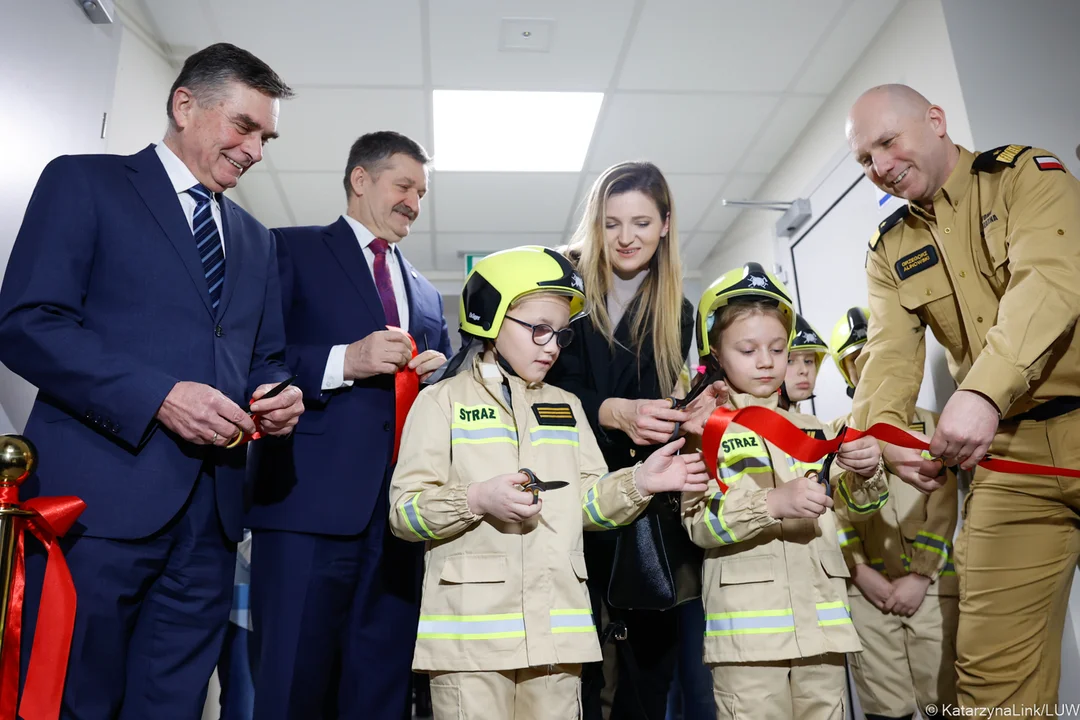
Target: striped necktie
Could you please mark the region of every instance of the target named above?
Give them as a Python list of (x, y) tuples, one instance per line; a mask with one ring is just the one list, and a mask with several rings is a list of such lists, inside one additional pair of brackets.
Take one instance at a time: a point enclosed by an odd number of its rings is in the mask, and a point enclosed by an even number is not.
[(218, 229), (213, 217), (211, 206), (212, 194), (203, 184), (197, 184), (186, 191), (197, 201), (192, 223), (193, 233), (207, 285), (212, 307), (215, 313), (220, 303), (225, 273), (225, 256)]

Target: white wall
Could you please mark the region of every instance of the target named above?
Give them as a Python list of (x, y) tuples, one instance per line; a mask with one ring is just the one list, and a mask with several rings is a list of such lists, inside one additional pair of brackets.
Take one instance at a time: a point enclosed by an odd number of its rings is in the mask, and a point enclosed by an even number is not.
[(135, 25), (122, 18), (126, 25), (122, 28), (119, 59), (106, 139), (106, 152), (114, 154), (132, 154), (162, 139), (167, 126), (166, 105), (169, 90), (179, 70), (169, 62), (160, 47)]
[[(951, 137), (960, 144), (971, 147), (972, 137), (940, 0), (909, 0), (900, 6), (791, 149), (785, 161), (770, 176), (756, 195), (769, 200), (789, 200), (799, 196), (808, 197), (835, 166), (838, 154), (846, 151), (844, 128), (847, 111), (860, 93), (878, 84), (900, 82), (911, 85), (946, 110)], [(703, 278), (707, 283), (727, 270), (749, 261), (757, 261), (769, 268), (776, 260), (788, 262), (787, 256), (777, 258), (774, 227), (779, 214), (765, 211), (749, 211), (741, 214), (725, 238), (704, 262)], [(845, 239), (852, 251), (861, 253), (874, 228), (867, 228), (863, 236)], [(825, 208), (814, 208), (816, 214)]]
[(944, 6), (944, 13), (975, 141), (979, 149), (988, 149), (1012, 143), (1041, 147), (1056, 153), (1074, 174), (1080, 174), (1077, 146), (1080, 142), (1080, 82), (1077, 77), (1080, 61), (1080, 3), (1066, 0), (950, 0)]

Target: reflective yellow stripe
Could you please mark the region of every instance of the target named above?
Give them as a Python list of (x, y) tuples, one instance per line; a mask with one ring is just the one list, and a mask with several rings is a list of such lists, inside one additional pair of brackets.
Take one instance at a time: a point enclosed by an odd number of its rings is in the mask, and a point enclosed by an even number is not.
[(551, 621), (551, 630), (552, 634), (596, 632), (596, 628), (592, 618), (592, 613), (590, 609), (557, 609), (550, 611)]
[(786, 633), (795, 631), (792, 608), (777, 610), (745, 611), (711, 614), (706, 614), (706, 636), (721, 636)]
[(426, 524), (423, 519), (416, 504), (419, 493), (415, 493), (407, 498), (400, 504), (399, 509), (409, 529), (419, 537), (425, 540), (437, 540), (441, 538), (431, 531)]
[(509, 614), (476, 615), (466, 616), (436, 615), (421, 616), (419, 620), (417, 638), (422, 639), (451, 640), (484, 640), (514, 638), (522, 638), (526, 635), (523, 613)]

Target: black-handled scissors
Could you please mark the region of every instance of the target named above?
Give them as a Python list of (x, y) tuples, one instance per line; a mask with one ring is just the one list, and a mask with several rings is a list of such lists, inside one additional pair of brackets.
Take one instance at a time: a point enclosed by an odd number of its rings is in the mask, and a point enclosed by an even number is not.
[(534, 472), (527, 468), (522, 468), (518, 471), (529, 478), (529, 482), (523, 485), (522, 488), (533, 493), (533, 504), (538, 503), (539, 492), (558, 489), (568, 486), (570, 482), (564, 481), (541, 481)]
[[(710, 386), (718, 380), (723, 379), (724, 373), (718, 361), (710, 353), (705, 362), (705, 372), (700, 375), (685, 397), (681, 398), (669, 397), (671, 404), (671, 409), (681, 410), (686, 408)], [(673, 432), (667, 442), (672, 442), (678, 438), (681, 427), (681, 423), (676, 422)]]
[[(820, 471), (810, 470), (806, 472), (805, 477), (810, 478), (814, 478), (824, 486), (825, 492), (828, 497), (832, 497), (833, 491), (831, 483), (829, 479), (831, 468), (837, 454), (837, 450), (825, 456)], [(843, 437), (847, 429), (847, 425), (842, 425), (836, 437)]]

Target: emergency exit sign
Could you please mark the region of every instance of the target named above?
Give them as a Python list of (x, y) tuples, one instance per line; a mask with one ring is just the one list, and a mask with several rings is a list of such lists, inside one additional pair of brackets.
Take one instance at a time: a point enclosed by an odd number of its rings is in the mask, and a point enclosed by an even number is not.
[(465, 253), (464, 257), (465, 259), (465, 269), (466, 277), (472, 271), (476, 263), (481, 259), (487, 256), (488, 253)]

